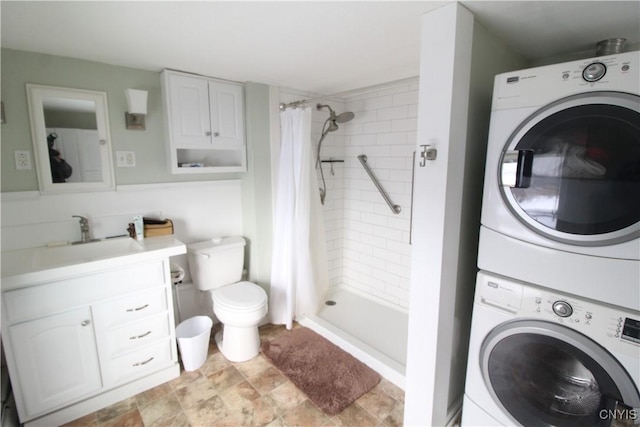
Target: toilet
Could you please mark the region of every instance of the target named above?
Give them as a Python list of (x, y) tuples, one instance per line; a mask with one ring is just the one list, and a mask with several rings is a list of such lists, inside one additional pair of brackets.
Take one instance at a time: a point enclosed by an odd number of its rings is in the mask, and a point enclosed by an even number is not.
[(243, 275), (245, 238), (241, 237), (227, 237), (225, 238), (216, 238), (205, 241), (187, 245), (188, 260), (192, 281), (199, 291), (209, 291), (213, 302), (213, 311), (218, 320), (222, 323), (223, 329), (215, 335), (216, 345), (227, 360), (234, 362), (241, 362), (249, 360), (257, 356), (260, 348), (258, 325), (268, 311), (266, 291), (254, 283), (241, 280)]

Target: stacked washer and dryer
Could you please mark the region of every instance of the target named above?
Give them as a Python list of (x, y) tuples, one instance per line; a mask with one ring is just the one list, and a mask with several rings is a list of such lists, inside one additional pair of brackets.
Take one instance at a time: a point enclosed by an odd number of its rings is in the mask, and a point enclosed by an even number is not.
[(474, 304), (462, 420), (462, 425), (589, 426), (640, 425), (640, 52), (630, 52), (500, 74), (495, 78), (485, 177), (478, 263), (479, 269)]

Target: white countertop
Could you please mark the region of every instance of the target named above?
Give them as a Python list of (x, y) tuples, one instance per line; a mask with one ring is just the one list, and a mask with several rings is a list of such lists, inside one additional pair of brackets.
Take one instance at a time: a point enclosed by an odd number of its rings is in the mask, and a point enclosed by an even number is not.
[[(30, 248), (0, 253), (1, 265), (1, 280), (0, 284), (2, 291), (53, 281), (75, 276), (94, 273), (149, 260), (168, 257), (186, 253), (186, 245), (169, 234), (165, 236), (148, 237), (141, 241), (125, 237), (103, 240), (99, 242), (71, 246)], [(71, 250), (75, 251), (73, 257), (60, 257), (56, 254)], [(129, 249), (122, 252), (113, 249), (121, 247)], [(103, 246), (111, 248), (103, 253), (100, 251)], [(40, 261), (44, 258), (45, 262)]]

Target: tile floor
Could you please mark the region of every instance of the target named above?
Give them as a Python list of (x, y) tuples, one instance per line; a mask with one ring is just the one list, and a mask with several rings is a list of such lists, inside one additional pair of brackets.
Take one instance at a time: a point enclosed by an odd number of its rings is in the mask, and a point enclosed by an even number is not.
[[(338, 415), (329, 417), (320, 410), (261, 354), (254, 359), (241, 363), (228, 362), (217, 349), (212, 338), (207, 361), (201, 368), (192, 372), (182, 371), (180, 377), (67, 424), (68, 427), (97, 426), (101, 427), (122, 426), (130, 427), (147, 426), (197, 427), (212, 426), (267, 426), (271, 427), (294, 426), (310, 427), (314, 426), (383, 427), (401, 426), (403, 422), (404, 392), (385, 379)], [(267, 325), (260, 328), (261, 340), (268, 340), (288, 331), (282, 326)]]

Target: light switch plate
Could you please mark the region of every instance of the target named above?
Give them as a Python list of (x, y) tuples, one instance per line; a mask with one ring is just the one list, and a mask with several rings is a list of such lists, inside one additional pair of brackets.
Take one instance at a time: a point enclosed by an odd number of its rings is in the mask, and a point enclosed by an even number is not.
[(118, 167), (135, 167), (136, 163), (135, 152), (133, 151), (116, 151), (116, 163)]
[(19, 170), (31, 170), (32, 168), (30, 153), (28, 150), (15, 150), (14, 153), (16, 169)]

